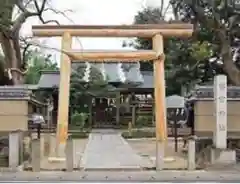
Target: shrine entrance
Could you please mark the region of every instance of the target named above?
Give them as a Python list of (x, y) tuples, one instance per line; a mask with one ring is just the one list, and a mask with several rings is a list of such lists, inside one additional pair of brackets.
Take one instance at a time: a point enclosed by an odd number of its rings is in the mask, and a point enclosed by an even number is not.
[[(167, 126), (166, 119), (165, 92), (166, 84), (165, 86), (164, 58), (165, 60), (164, 51), (164, 45), (163, 43), (164, 37), (191, 37), (193, 30), (193, 24), (177, 23), (159, 23), (161, 24), (125, 25), (120, 25), (116, 26), (110, 25), (106, 26), (94, 25), (86, 25), (82, 26), (70, 25), (55, 26), (51, 25), (35, 26), (32, 27), (33, 32), (33, 36), (42, 37), (62, 37), (61, 59), (60, 72), (59, 99), (58, 110), (57, 133), (57, 157), (66, 155), (64, 153), (66, 142), (68, 135), (68, 121), (69, 95), (71, 68), (71, 62), (78, 62), (117, 63), (128, 63), (142, 61), (153, 61), (154, 69), (154, 87), (156, 131), (156, 169), (159, 170), (163, 169), (164, 161), (164, 149), (167, 142)], [(77, 51), (72, 49), (72, 37), (135, 37), (148, 38), (152, 39), (152, 50), (122, 51), (107, 51), (99, 50), (91, 51), (81, 50)], [(59, 154), (61, 150), (63, 154)]]
[(95, 128), (115, 128), (116, 124), (116, 116), (117, 112), (116, 111), (116, 107), (114, 99), (110, 98), (95, 98), (93, 105), (93, 118), (92, 127)]

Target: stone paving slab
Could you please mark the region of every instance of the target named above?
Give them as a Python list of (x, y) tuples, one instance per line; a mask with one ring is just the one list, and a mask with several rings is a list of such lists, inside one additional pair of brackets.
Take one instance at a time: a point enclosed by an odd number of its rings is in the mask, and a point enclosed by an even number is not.
[(128, 143), (124, 140), (119, 132), (115, 132), (111, 131), (109, 133), (103, 130), (104, 131), (93, 132), (89, 135), (89, 139), (85, 150), (83, 156), (81, 163), (81, 167), (85, 170), (106, 169), (139, 169), (153, 167), (152, 162), (144, 159), (134, 151)]
[(82, 171), (77, 172), (41, 172), (37, 173), (31, 172), (4, 173), (0, 173), (0, 182), (40, 182), (57, 182), (61, 183), (66, 182), (109, 182), (113, 181), (118, 182), (149, 182), (177, 182), (175, 183), (184, 182), (195, 182), (193, 183), (200, 182), (240, 182), (240, 177), (239, 172), (233, 171), (226, 171), (222, 172), (214, 171), (209, 172), (203, 171), (158, 171), (160, 172), (152, 171), (118, 172), (96, 172), (90, 171), (86, 172)]

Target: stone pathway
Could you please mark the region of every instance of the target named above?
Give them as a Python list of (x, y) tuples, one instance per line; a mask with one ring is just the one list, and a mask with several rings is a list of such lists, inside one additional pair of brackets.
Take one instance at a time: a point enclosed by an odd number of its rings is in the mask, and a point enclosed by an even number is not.
[(129, 169), (139, 169), (153, 167), (152, 163), (150, 161), (143, 159), (139, 154), (135, 153), (128, 143), (124, 140), (119, 132), (112, 130), (93, 130), (93, 132), (89, 135), (89, 139), (81, 161), (81, 167), (85, 170), (91, 170), (102, 169), (111, 170), (118, 169), (122, 170)]

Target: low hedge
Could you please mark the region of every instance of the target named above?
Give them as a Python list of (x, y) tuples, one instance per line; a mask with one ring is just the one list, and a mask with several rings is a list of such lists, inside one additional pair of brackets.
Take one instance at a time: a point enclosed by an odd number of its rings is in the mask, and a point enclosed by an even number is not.
[(71, 131), (70, 129), (69, 133), (72, 139), (84, 139), (88, 138), (90, 131), (90, 130), (75, 131)]
[(139, 130), (133, 130), (131, 134), (131, 136), (128, 131), (126, 131), (122, 133), (122, 137), (126, 138), (124, 139), (143, 138), (154, 138), (155, 136), (155, 131)]
[(71, 135), (70, 135), (72, 139), (84, 139), (88, 138), (89, 134), (90, 133), (84, 132), (73, 132), (75, 133), (71, 133)]

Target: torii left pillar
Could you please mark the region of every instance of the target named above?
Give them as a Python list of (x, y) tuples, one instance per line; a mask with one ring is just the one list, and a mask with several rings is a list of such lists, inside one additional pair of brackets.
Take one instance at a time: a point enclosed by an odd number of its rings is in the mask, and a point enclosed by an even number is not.
[[(61, 55), (60, 74), (61, 72), (60, 79), (59, 89), (69, 89), (67, 90), (59, 90), (59, 95), (58, 116), (57, 124), (59, 125), (57, 128), (57, 134), (56, 151), (56, 155), (58, 159), (65, 159), (65, 147), (66, 141), (68, 134), (68, 123), (69, 105), (70, 85), (71, 65), (71, 60), (66, 54), (62, 53)], [(70, 50), (72, 46), (72, 39), (71, 35), (67, 32), (66, 31), (63, 35), (62, 40), (62, 50)]]
[(154, 69), (154, 84), (155, 88), (154, 89), (155, 106), (155, 110), (156, 132), (156, 170), (162, 170), (164, 166), (164, 150), (167, 138), (167, 132), (166, 117), (165, 96), (165, 88), (166, 88), (165, 84), (164, 63), (164, 48), (163, 37), (161, 34), (157, 34), (152, 38), (153, 44), (153, 49), (160, 57), (156, 59), (153, 61)]

